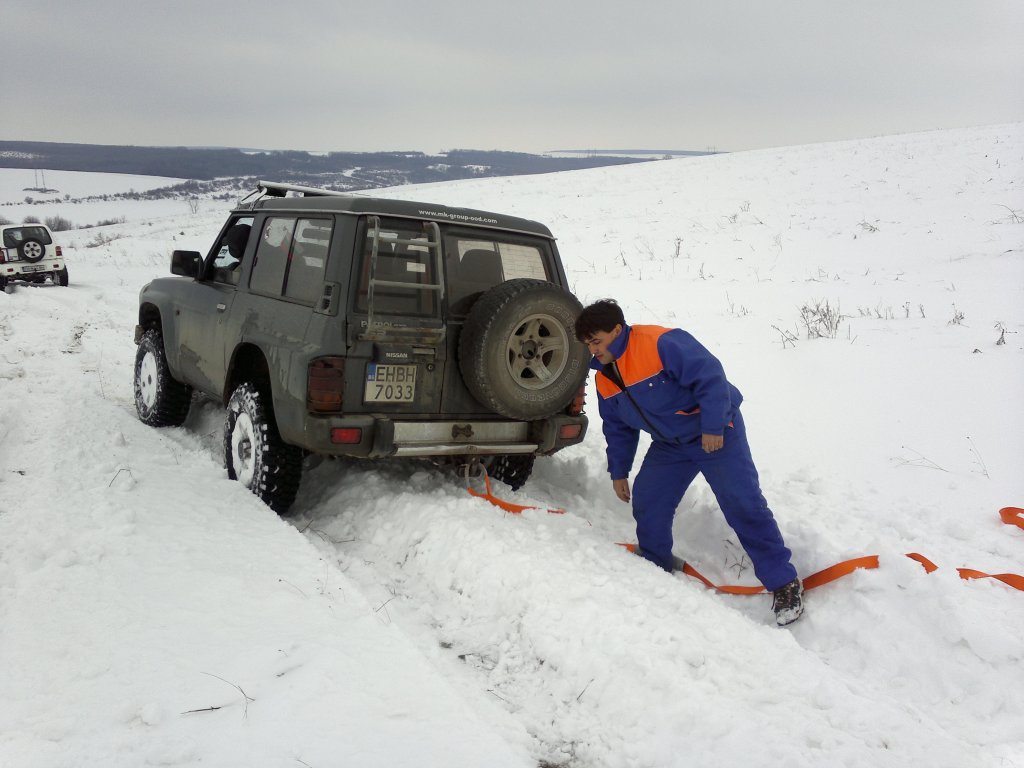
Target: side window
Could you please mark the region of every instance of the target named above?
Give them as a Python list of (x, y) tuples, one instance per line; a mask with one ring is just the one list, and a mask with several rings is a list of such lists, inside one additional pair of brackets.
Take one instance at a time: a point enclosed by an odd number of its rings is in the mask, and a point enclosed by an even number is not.
[(501, 282), (518, 278), (549, 280), (541, 247), (533, 244), (515, 243), (457, 237), (448, 240), (447, 257), (448, 290), (449, 304), (453, 314), (465, 314), (478, 296)]
[(308, 304), (315, 304), (322, 295), (324, 278), (332, 231), (332, 221), (319, 219), (299, 219), (296, 225), (290, 263), (285, 279), (284, 296)]
[(211, 267), (212, 271), (211, 279), (215, 282), (237, 285), (239, 280), (240, 266), (251, 232), (254, 219), (250, 217), (243, 217), (235, 220), (225, 232), (218, 244)]
[(252, 291), (273, 296), (283, 297), (312, 306), (321, 297), (333, 225), (331, 219), (311, 219), (287, 217), (269, 217), (264, 223), (255, 256), (249, 284)]
[(249, 283), (250, 289), (256, 292), (277, 296), (282, 296), (296, 218), (270, 217), (265, 221), (256, 252)]

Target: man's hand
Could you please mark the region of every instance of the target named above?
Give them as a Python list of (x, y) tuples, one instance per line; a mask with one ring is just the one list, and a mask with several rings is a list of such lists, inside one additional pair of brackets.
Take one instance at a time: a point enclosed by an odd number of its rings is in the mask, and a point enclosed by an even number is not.
[(630, 492), (630, 487), (628, 479), (617, 479), (612, 481), (614, 491), (618, 498), (624, 502), (629, 502), (631, 497)]
[(702, 448), (707, 453), (711, 453), (722, 449), (724, 445), (724, 436), (720, 435), (713, 435), (704, 433), (706, 434), (702, 434)]

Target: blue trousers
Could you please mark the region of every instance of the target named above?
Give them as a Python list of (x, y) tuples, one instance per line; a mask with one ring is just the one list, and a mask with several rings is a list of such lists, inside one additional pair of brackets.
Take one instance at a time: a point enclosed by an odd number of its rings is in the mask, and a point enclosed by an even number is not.
[(698, 473), (702, 473), (714, 493), (724, 515), (752, 562), (755, 574), (767, 591), (773, 591), (798, 577), (790, 560), (791, 552), (785, 545), (772, 513), (761, 491), (741, 415), (737, 410), (732, 427), (725, 429), (724, 448), (712, 453), (704, 453), (699, 440), (692, 443), (678, 444), (655, 440), (647, 452), (632, 488), (633, 513), (637, 526), (638, 550), (641, 555), (666, 570), (672, 570), (673, 522), (674, 514), (687, 489)]

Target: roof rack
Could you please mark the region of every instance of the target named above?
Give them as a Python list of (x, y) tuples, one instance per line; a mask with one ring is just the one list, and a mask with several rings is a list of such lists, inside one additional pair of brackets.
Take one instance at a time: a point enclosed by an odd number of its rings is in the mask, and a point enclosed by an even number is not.
[(257, 189), (260, 194), (264, 196), (277, 197), (285, 197), (289, 191), (299, 193), (303, 196), (348, 196), (346, 193), (322, 188), (283, 183), (265, 181), (261, 180), (257, 182)]

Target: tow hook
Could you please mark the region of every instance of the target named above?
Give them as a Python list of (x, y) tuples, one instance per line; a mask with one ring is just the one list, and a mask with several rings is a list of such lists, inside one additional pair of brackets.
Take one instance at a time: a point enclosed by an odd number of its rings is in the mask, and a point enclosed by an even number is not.
[(486, 470), (484, 465), (479, 456), (471, 456), (466, 463), (460, 465), (461, 472), (467, 489), (472, 489), (474, 481), (486, 476)]

